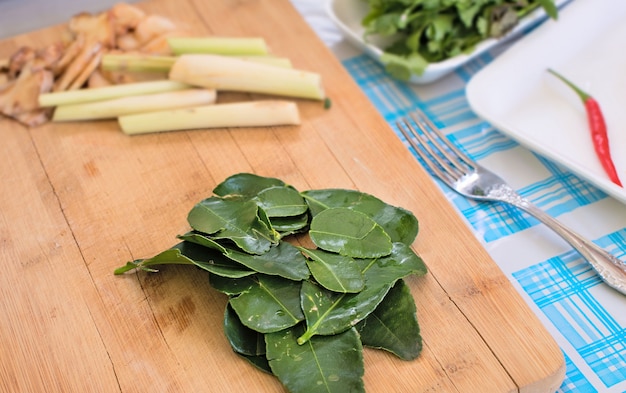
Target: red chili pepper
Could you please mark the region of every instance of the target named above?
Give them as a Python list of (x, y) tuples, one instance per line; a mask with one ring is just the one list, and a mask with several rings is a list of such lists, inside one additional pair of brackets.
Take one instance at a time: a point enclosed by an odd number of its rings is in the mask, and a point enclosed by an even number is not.
[(597, 101), (590, 95), (582, 90), (567, 79), (552, 69), (547, 70), (565, 83), (576, 92), (585, 106), (593, 144), (595, 151), (605, 171), (611, 180), (613, 182), (621, 187), (622, 185), (611, 157), (607, 129), (603, 114)]

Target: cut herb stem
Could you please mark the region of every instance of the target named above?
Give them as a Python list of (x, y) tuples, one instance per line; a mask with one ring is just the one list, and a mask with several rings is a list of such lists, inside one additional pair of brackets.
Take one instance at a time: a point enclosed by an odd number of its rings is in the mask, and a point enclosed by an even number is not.
[(67, 121), (90, 120), (113, 118), (128, 114), (162, 111), (168, 109), (183, 108), (211, 104), (215, 102), (216, 98), (216, 94), (215, 90), (199, 89), (194, 88), (179, 91), (124, 97), (108, 100), (69, 105), (60, 106), (55, 109), (52, 121)]
[(266, 100), (257, 101), (210, 105), (184, 109), (171, 110), (122, 116), (118, 119), (123, 132), (130, 135), (157, 132), (206, 128), (270, 126), (277, 125), (296, 125), (300, 123), (299, 113), (296, 104), (288, 101)]
[(217, 37), (178, 37), (167, 39), (172, 52), (176, 55), (193, 53), (231, 55), (268, 55), (268, 49), (265, 41), (261, 38)]
[(57, 92), (41, 94), (39, 97), (39, 105), (42, 107), (47, 107), (65, 105), (97, 101), (129, 96), (166, 92), (187, 89), (191, 87), (190, 85), (175, 81), (163, 80), (161, 81), (154, 81), (133, 83), (101, 87), (97, 88)]
[[(141, 54), (107, 54), (102, 57), (102, 69), (108, 71), (135, 72), (169, 72), (172, 66), (178, 58), (174, 56), (160, 56)], [(292, 68), (291, 61), (286, 58), (270, 56), (239, 56), (238, 59), (285, 68)]]
[(168, 77), (172, 80), (198, 86), (220, 90), (238, 91), (323, 100), (325, 95), (319, 74), (295, 69), (287, 69), (261, 64), (256, 64), (251, 62), (225, 56), (213, 55), (182, 55), (172, 67)]

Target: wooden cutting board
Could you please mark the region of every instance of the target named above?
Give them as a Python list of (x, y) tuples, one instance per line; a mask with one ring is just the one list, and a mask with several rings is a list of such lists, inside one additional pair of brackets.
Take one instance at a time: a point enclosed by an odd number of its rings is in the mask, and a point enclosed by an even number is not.
[[(147, 11), (165, 15), (199, 34), (264, 37), (276, 55), (290, 57), (296, 67), (321, 73), (334, 106), (326, 111), (319, 102), (298, 101), (303, 121), (301, 126), (186, 131), (130, 137), (122, 134), (114, 121), (46, 125), (30, 130), (6, 119), (0, 120), (2, 149), (0, 207), (0, 392), (283, 392), (276, 378), (258, 371), (233, 354), (221, 330), (225, 297), (209, 287), (206, 276), (189, 267), (166, 266), (155, 274), (143, 272), (114, 277), (112, 270), (130, 260), (152, 256), (176, 243), (175, 236), (187, 231), (186, 214), (197, 201), (209, 196), (215, 184), (240, 171), (281, 178), (301, 190), (336, 187), (361, 190), (414, 212), (420, 221), (420, 232), (414, 246), (431, 270), (425, 277), (407, 279), (416, 301), (424, 343), (423, 354), (415, 361), (402, 361), (382, 351), (365, 349), (365, 384), (368, 392), (549, 392), (557, 389), (564, 377), (564, 359), (558, 346), (433, 183), (338, 62), (286, 0), (157, 0), (141, 4)], [(41, 46), (60, 37), (60, 26), (0, 42), (0, 59), (8, 56), (20, 45)]]

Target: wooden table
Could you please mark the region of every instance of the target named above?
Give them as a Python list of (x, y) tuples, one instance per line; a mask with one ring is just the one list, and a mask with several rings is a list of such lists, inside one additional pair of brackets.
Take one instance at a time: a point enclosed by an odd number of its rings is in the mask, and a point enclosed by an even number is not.
[[(230, 36), (263, 36), (277, 55), (289, 57), (296, 67), (320, 72), (334, 106), (326, 111), (319, 102), (298, 101), (303, 121), (301, 126), (186, 131), (130, 137), (122, 134), (114, 121), (46, 125), (30, 130), (6, 119), (0, 120), (2, 148), (0, 207), (0, 392), (219, 392), (283, 392), (278, 380), (253, 368), (232, 352), (221, 330), (225, 297), (208, 286), (207, 277), (188, 267), (169, 266), (154, 274), (143, 272), (114, 277), (112, 270), (130, 260), (151, 256), (176, 243), (175, 236), (187, 231), (186, 214), (195, 203), (210, 195), (214, 186), (228, 176), (242, 171), (277, 177), (302, 190), (333, 187), (363, 190), (411, 211), (419, 218), (421, 229), (414, 247), (430, 267), (427, 276), (408, 280), (417, 305), (424, 343), (423, 353), (416, 361), (402, 361), (382, 351), (365, 350), (365, 384), (368, 392), (545, 392), (557, 390), (564, 376), (564, 361), (560, 349), (427, 175), (336, 60), (286, 0), (260, 1), (213, 0), (155, 1), (141, 4), (148, 11), (166, 15), (197, 33)], [(12, 38), (0, 43), (0, 58), (7, 57), (21, 44), (40, 46), (59, 37), (61, 26)]]

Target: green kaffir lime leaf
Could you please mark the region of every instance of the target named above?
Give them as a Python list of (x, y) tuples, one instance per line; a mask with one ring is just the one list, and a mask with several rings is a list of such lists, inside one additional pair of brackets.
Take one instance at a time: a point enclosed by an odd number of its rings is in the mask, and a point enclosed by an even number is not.
[(416, 307), (410, 290), (403, 280), (398, 280), (375, 310), (356, 326), (360, 334), (363, 345), (386, 350), (405, 360), (411, 360), (417, 358), (422, 348), (422, 340), (416, 314)]
[(302, 327), (299, 325), (293, 328), (265, 335), (267, 356), (272, 372), (291, 393), (355, 393), (364, 392), (362, 377), (364, 373), (364, 367), (361, 344), (358, 333), (353, 328), (333, 336), (321, 336), (315, 337), (303, 345), (298, 345), (297, 338), (302, 332)]
[(360, 267), (352, 258), (318, 249), (314, 250), (300, 247), (300, 250), (308, 257), (307, 264), (311, 273), (317, 282), (328, 290), (344, 293), (352, 293), (361, 291), (364, 286), (364, 278)]
[(365, 214), (358, 211), (346, 208), (331, 208), (323, 211), (314, 216), (311, 222), (309, 233), (311, 239), (316, 246), (324, 250), (329, 251), (356, 258), (373, 258), (387, 255), (391, 252), (392, 244), (390, 237), (381, 226)]
[(224, 332), (234, 352), (262, 371), (272, 374), (272, 372), (265, 354), (265, 339), (263, 334), (250, 329), (243, 325), (230, 305), (227, 305), (224, 317)]
[(243, 324), (249, 328), (262, 333), (275, 332), (295, 325), (304, 319), (299, 299), (301, 282), (285, 279), (280, 277), (258, 274), (255, 283), (250, 289), (237, 296), (231, 298), (229, 302)]
[(286, 184), (280, 179), (265, 177), (249, 173), (241, 173), (230, 176), (214, 188), (213, 193), (220, 196), (236, 195), (248, 198), (251, 198), (255, 196), (264, 189), (275, 186), (285, 186)]
[(188, 215), (188, 222), (194, 230), (206, 234), (211, 235), (213, 239), (229, 239), (249, 254), (261, 254), (267, 251), (275, 241), (275, 234), (259, 216), (258, 207), (256, 203), (252, 201), (235, 198), (210, 197), (195, 205)]
[(265, 254), (253, 255), (226, 248), (225, 256), (241, 264), (254, 271), (270, 275), (275, 275), (296, 281), (307, 279), (310, 273), (306, 263), (306, 259), (296, 247), (286, 242), (281, 242), (276, 246), (272, 246)]
[(266, 212), (267, 216), (271, 218), (278, 217), (285, 217), (298, 216), (304, 214), (308, 210), (308, 206), (298, 191), (290, 187), (282, 186), (274, 186), (260, 191), (255, 198), (259, 206)]
[(355, 325), (373, 312), (396, 281), (409, 275), (422, 275), (426, 273), (426, 268), (421, 258), (414, 253), (411, 248), (402, 243), (394, 243), (391, 254), (382, 258), (366, 259), (357, 260), (365, 279), (364, 288), (360, 292), (343, 294), (331, 291), (313, 283), (306, 281), (302, 284), (301, 297), (302, 309), (305, 315), (307, 330), (299, 339), (302, 344), (315, 335), (331, 335), (345, 330)]
[(309, 190), (302, 193), (310, 207), (311, 213), (314, 216), (325, 209), (335, 207), (343, 207), (352, 209), (363, 213), (367, 215), (384, 228), (386, 233), (390, 236), (393, 242), (402, 242), (408, 245), (412, 244), (417, 235), (419, 227), (418, 221), (412, 213), (405, 209), (387, 204), (378, 198), (369, 194), (354, 190), (336, 189), (323, 189), (321, 190)]

